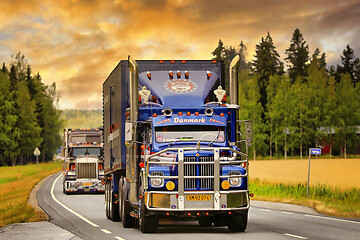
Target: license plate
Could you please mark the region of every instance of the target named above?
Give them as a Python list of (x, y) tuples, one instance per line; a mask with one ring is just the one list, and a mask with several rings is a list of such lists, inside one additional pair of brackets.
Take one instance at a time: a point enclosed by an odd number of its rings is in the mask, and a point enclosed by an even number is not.
[(87, 186), (91, 186), (93, 184), (91, 183), (84, 183), (81, 185)]
[(187, 195), (187, 201), (209, 201), (211, 200), (211, 196), (209, 195)]

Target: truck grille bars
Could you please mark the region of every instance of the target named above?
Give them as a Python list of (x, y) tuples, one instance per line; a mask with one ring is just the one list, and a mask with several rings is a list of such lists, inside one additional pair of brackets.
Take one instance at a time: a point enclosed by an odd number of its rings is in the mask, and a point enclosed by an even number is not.
[[(185, 164), (184, 169), (184, 175), (185, 177), (190, 176), (214, 176), (214, 157), (212, 156), (205, 156), (199, 157), (191, 156), (188, 156), (184, 157), (184, 162), (187, 163), (206, 162), (210, 162), (207, 164)], [(190, 179), (186, 178), (184, 184), (185, 191), (186, 190), (213, 190), (214, 186), (214, 182), (213, 178)]]
[(76, 172), (77, 179), (78, 178), (97, 178), (97, 173), (96, 175), (97, 169), (97, 164), (95, 163), (77, 163)]

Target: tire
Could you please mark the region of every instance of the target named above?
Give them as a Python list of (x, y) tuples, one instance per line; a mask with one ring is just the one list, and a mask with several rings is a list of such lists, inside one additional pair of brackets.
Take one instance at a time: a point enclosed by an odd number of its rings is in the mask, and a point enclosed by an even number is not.
[(244, 213), (246, 214), (240, 214), (232, 215), (229, 220), (228, 225), (228, 229), (232, 232), (243, 232), (246, 230), (248, 217), (248, 213)]
[(107, 219), (109, 219), (109, 212), (108, 197), (108, 182), (106, 182), (105, 185), (105, 210)]
[(122, 204), (121, 203), (122, 211), (121, 209), (122, 223), (124, 228), (134, 228), (135, 226), (135, 220), (134, 218), (130, 216), (131, 208), (130, 204), (126, 199), (125, 191), (123, 191)]
[(115, 198), (113, 190), (111, 190), (111, 195), (110, 193), (111, 199), (110, 204), (111, 208), (110, 206), (111, 211), (110, 209), (110, 214), (111, 220), (115, 222), (119, 222), (120, 221), (119, 214), (119, 205), (117, 204), (115, 204)]
[(153, 233), (157, 231), (159, 223), (159, 217), (156, 215), (152, 215), (146, 216), (147, 212), (147, 210), (145, 206), (145, 202), (143, 197), (141, 200), (140, 198), (140, 204), (141, 210), (140, 208), (139, 225), (139, 229), (140, 229), (142, 233)]
[(119, 197), (118, 204), (119, 216), (119, 220), (121, 223), (122, 219), (122, 207), (123, 199), (122, 201), (123, 197), (123, 189), (122, 182), (123, 184), (122, 178), (120, 178), (119, 183), (119, 195), (118, 193)]
[(198, 220), (199, 226), (202, 227), (212, 227), (212, 219), (209, 217), (200, 217)]

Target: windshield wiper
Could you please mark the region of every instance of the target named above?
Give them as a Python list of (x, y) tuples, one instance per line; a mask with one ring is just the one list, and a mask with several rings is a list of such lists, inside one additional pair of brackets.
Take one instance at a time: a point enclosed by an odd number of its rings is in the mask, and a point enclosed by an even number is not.
[(178, 137), (180, 138), (175, 138), (175, 140), (169, 143), (168, 146), (170, 146), (176, 143), (177, 142), (187, 140), (193, 139), (193, 137), (191, 136), (187, 137), (180, 137), (182, 138)]
[(214, 139), (209, 143), (209, 145), (210, 147), (217, 138), (218, 140), (218, 138), (220, 134), (220, 128), (218, 132), (218, 133)]

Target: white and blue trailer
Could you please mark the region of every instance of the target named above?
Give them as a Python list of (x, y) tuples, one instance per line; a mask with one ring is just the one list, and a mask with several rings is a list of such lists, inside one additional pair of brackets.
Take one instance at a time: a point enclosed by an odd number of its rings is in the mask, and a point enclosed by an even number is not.
[[(139, 227), (142, 232), (155, 232), (158, 227), (159, 219), (164, 217), (189, 218), (198, 220), (201, 226), (228, 226), (230, 231), (246, 231), (249, 203), (247, 148), (251, 138), (241, 139), (241, 132), (238, 114), (237, 71), (239, 58), (237, 55), (230, 64), (230, 102), (226, 103), (224, 61), (198, 60), (182, 60), (169, 61), (145, 60), (135, 61), (131, 59), (121, 61), (111, 73), (103, 85), (104, 158), (106, 215), (111, 221), (122, 221), (123, 227)], [(245, 149), (243, 153), (240, 148), (241, 143)], [(244, 121), (250, 131), (248, 121)]]

